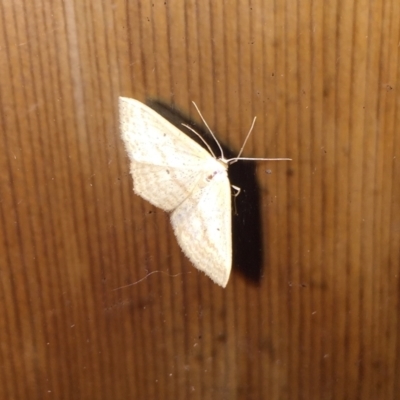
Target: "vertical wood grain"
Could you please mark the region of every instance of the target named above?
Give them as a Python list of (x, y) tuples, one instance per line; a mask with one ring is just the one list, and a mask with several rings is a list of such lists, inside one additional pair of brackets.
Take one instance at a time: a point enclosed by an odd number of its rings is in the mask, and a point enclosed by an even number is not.
[[(0, 2), (0, 267), (0, 399), (41, 399), (47, 397), (71, 399), (190, 399), (396, 399), (400, 390), (399, 278), (400, 270), (399, 76), (400, 4), (396, 1), (282, 1), (266, 0), (200, 2), (194, 0), (36, 1)], [(210, 139), (190, 101), (195, 101), (215, 134), (232, 154), (237, 154), (255, 114), (258, 120), (244, 155), (258, 157), (292, 157), (292, 162), (233, 165), (232, 182), (244, 189), (236, 203), (233, 272), (225, 290), (194, 269), (176, 243), (167, 215), (133, 194), (128, 160), (118, 133), (117, 96), (132, 97), (196, 123), (196, 127)]]

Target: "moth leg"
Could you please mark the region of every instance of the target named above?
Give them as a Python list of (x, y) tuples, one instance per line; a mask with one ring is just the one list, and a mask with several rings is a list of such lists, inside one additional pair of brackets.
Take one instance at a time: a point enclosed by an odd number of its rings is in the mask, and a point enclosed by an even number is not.
[(232, 189), (236, 190), (236, 193), (233, 194), (234, 197), (236, 197), (240, 194), (241, 190), (241, 188), (234, 185), (231, 185)]
[(240, 188), (234, 185), (231, 185), (232, 189), (233, 189), (237, 192), (233, 194), (234, 198), (234, 202), (233, 200), (234, 206), (234, 211), (235, 215), (238, 215), (237, 210), (236, 203), (236, 199), (239, 194), (240, 194), (241, 190)]

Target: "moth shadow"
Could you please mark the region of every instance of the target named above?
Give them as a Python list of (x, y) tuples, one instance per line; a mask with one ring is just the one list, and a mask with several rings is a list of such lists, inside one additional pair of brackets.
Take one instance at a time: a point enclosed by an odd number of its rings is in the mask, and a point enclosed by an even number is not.
[[(248, 280), (254, 284), (259, 284), (263, 273), (263, 255), (261, 222), (259, 188), (256, 179), (256, 169), (255, 162), (249, 161), (240, 161), (230, 166), (228, 172), (231, 184), (240, 188), (240, 194), (237, 196), (232, 196), (232, 208), (233, 212), (232, 221), (233, 268), (241, 273)], [(148, 99), (148, 105), (179, 129), (183, 131), (191, 138), (204, 147), (204, 145), (198, 137), (187, 129), (182, 126), (182, 124), (189, 125), (204, 138), (218, 157), (220, 152), (214, 140), (211, 136), (209, 132), (205, 130), (203, 126), (196, 124), (183, 113), (158, 100)], [(220, 143), (226, 158), (232, 158), (238, 155), (233, 153), (227, 147)]]
[(230, 180), (232, 184), (239, 187), (241, 191), (237, 197), (233, 197), (232, 236), (233, 234), (233, 261), (234, 265), (247, 279), (256, 284), (259, 284), (263, 273), (263, 255), (262, 236), (260, 206), (259, 187), (256, 180), (256, 167), (253, 161), (242, 161), (234, 164), (230, 166), (229, 171)]

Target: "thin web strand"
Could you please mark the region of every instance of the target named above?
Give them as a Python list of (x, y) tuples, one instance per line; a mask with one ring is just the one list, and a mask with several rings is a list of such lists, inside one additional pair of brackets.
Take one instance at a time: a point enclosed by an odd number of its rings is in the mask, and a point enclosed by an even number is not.
[[(182, 275), (183, 275), (183, 273), (179, 273), (174, 275), (170, 274), (166, 273), (168, 272), (156, 270), (149, 273), (145, 276), (139, 280), (135, 282), (119, 287), (111, 290), (114, 291), (133, 286), (143, 281), (149, 277), (150, 276), (156, 273), (162, 273), (170, 277), (176, 277)], [(186, 273), (190, 273), (190, 270), (189, 272)]]

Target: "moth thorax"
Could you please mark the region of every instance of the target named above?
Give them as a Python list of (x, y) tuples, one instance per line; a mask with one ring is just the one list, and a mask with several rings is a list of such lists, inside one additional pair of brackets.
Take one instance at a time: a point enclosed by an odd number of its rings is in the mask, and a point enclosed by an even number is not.
[(209, 164), (206, 176), (206, 181), (209, 182), (215, 179), (222, 178), (226, 178), (228, 165), (223, 161), (219, 159), (217, 159), (211, 158)]

